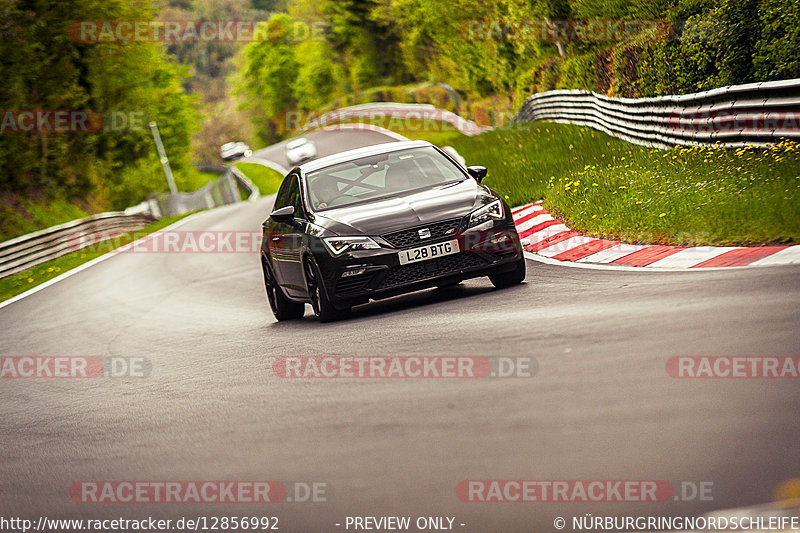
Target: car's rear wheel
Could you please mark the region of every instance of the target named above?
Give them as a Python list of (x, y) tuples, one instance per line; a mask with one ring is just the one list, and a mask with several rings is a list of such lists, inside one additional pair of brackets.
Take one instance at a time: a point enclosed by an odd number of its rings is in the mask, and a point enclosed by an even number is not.
[(526, 268), (525, 259), (521, 258), (516, 264), (514, 269), (510, 271), (492, 275), (489, 276), (489, 279), (496, 288), (503, 288), (515, 285), (520, 283), (525, 279), (526, 273)]
[(268, 267), (262, 259), (262, 268), (264, 276), (267, 298), (271, 309), (276, 319), (280, 321), (302, 318), (305, 312), (305, 304), (294, 302), (286, 298)]
[(331, 322), (345, 317), (350, 311), (350, 307), (342, 308), (337, 308), (328, 298), (324, 285), (324, 281), (319, 268), (313, 257), (309, 256), (304, 260), (304, 269), (309, 297), (313, 309), (320, 322)]

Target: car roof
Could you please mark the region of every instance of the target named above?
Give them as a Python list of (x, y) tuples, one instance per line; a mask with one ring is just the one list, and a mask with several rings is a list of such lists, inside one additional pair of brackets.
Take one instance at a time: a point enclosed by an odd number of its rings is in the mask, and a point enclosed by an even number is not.
[(303, 164), (298, 167), (303, 174), (324, 168), (333, 165), (364, 157), (397, 151), (412, 148), (433, 146), (429, 141), (394, 141), (350, 150), (334, 154), (316, 159)]

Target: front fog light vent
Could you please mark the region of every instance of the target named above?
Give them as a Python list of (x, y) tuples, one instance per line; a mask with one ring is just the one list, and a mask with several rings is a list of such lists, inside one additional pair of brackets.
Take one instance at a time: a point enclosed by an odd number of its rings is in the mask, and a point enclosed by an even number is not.
[(361, 268), (357, 269), (354, 269), (348, 270), (342, 273), (341, 277), (346, 278), (359, 275), (364, 273), (366, 270), (366, 268)]

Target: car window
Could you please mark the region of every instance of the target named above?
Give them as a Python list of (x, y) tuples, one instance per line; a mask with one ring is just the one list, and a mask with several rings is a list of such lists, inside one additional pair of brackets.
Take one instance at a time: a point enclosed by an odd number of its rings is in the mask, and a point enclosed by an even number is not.
[(290, 183), (287, 200), (288, 204), (294, 206), (294, 215), (297, 219), (303, 216), (303, 212), (301, 204), (300, 190), (298, 178), (294, 176)]
[(287, 176), (282, 183), (276, 195), (273, 210), (276, 210), (286, 206), (286, 200), (291, 179)]
[(403, 195), (411, 192), (444, 185), (466, 179), (463, 171), (433, 147), (420, 147), (361, 158), (352, 161), (331, 166), (308, 174), (307, 186), (311, 205), (314, 210), (324, 210), (330, 208), (340, 207), (368, 200)]
[(291, 205), (295, 207), (295, 216), (300, 217), (302, 212), (300, 200), (300, 191), (297, 176), (294, 174), (285, 179), (280, 188), (277, 194), (274, 206), (274, 210)]

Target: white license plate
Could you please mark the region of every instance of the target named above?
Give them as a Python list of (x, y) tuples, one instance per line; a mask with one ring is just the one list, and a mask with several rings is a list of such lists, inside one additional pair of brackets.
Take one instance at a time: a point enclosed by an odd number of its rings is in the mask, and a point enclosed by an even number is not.
[(459, 248), (457, 240), (443, 242), (422, 246), (399, 252), (399, 260), (401, 265), (428, 260), (443, 256), (454, 254), (459, 252)]

